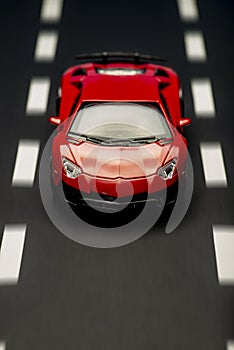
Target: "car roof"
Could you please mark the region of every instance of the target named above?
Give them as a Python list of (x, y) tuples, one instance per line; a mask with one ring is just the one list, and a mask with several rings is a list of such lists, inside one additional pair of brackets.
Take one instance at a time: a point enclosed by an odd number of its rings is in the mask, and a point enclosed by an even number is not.
[(158, 89), (158, 83), (154, 77), (141, 75), (129, 76), (119, 76), (103, 75), (95, 75), (89, 76), (82, 81), (82, 89), (81, 100), (85, 102), (86, 101), (128, 101), (135, 102), (139, 101), (156, 102), (160, 100)]

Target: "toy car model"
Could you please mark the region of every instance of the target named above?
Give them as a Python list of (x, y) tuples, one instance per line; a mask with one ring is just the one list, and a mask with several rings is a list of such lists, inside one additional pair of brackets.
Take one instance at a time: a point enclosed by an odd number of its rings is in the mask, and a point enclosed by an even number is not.
[(167, 202), (175, 200), (178, 176), (184, 175), (187, 155), (186, 140), (182, 134), (184, 126), (190, 124), (191, 120), (183, 117), (182, 106), (180, 95), (180, 83), (177, 74), (170, 68), (157, 62), (163, 61), (158, 57), (146, 55), (122, 53), (103, 53), (80, 55), (76, 58), (86, 62), (70, 67), (62, 76), (57, 103), (57, 116), (49, 117), (50, 123), (58, 125), (58, 131), (53, 140), (51, 168), (52, 176), (52, 183), (55, 188), (62, 184), (65, 197), (68, 202), (76, 205), (83, 204), (115, 211), (129, 202), (134, 205), (148, 201), (156, 201), (160, 206), (162, 190), (168, 189)]

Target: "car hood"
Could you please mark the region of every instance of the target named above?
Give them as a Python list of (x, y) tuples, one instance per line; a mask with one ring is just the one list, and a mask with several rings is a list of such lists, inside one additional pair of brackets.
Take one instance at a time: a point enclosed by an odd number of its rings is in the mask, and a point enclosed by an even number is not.
[(115, 146), (106, 146), (98, 145), (87, 142), (84, 142), (78, 145), (69, 143), (68, 145), (73, 162), (82, 168), (83, 173), (85, 173), (91, 176), (95, 177), (112, 178), (110, 179), (123, 178), (128, 179), (149, 176), (156, 173), (159, 167), (175, 156), (175, 149), (173, 142), (166, 145), (160, 145), (159, 143), (155, 143), (144, 145), (131, 147)]

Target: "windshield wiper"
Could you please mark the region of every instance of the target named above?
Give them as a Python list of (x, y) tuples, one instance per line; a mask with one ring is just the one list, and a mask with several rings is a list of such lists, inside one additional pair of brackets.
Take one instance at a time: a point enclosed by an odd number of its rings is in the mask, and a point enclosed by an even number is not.
[(70, 132), (71, 136), (75, 137), (76, 136), (77, 138), (82, 140), (83, 138), (85, 141), (89, 141), (97, 143), (102, 143), (106, 141), (106, 138), (98, 137), (90, 135), (82, 134), (78, 133), (80, 134)]
[(152, 136), (141, 137), (131, 138), (122, 139), (120, 138), (116, 138), (102, 137), (89, 135), (85, 134), (75, 133), (70, 132), (69, 134), (74, 137), (76, 136), (77, 138), (82, 140), (83, 139), (86, 141), (90, 141), (92, 142), (106, 144), (125, 143), (146, 143), (159, 142), (157, 141), (168, 139), (165, 137), (157, 137), (152, 135)]
[(151, 135), (153, 136), (142, 137), (138, 137), (133, 139), (134, 142), (148, 142), (146, 141), (152, 142), (156, 142), (162, 139), (162, 136), (161, 138)]
[(111, 139), (106, 142), (111, 143), (126, 142), (135, 143), (146, 143), (157, 142), (163, 139), (165, 139), (165, 137), (147, 136), (145, 137), (127, 138), (126, 139), (114, 138)]

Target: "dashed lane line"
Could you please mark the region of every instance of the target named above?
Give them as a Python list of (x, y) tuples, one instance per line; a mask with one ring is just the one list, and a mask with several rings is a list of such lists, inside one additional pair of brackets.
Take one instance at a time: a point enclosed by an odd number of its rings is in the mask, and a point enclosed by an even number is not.
[[(213, 225), (213, 236), (215, 249), (217, 269), (219, 283), (223, 285), (234, 285), (234, 258), (233, 260), (234, 254), (234, 226), (224, 225)], [(230, 348), (232, 348), (234, 344), (230, 342)]]
[(26, 231), (26, 224), (21, 224), (15, 225), (11, 224), (5, 226), (3, 236), (0, 253), (0, 283), (5, 285), (10, 284), (17, 284), (19, 276), (23, 251), (24, 244)]
[(0, 350), (6, 350), (6, 343), (2, 341), (0, 341)]
[(224, 162), (222, 150), (220, 142), (202, 142), (200, 145), (200, 149), (205, 179), (206, 185), (208, 187), (227, 187), (227, 180)]
[(177, 4), (180, 17), (182, 21), (192, 21), (194, 22), (199, 20), (199, 13), (196, 1), (194, 0), (177, 0)]
[[(229, 284), (234, 285), (234, 226), (213, 225), (213, 236), (215, 249), (218, 278), (220, 284)], [(207, 187), (227, 187), (227, 179), (221, 145), (220, 143), (206, 143), (204, 142), (200, 144), (200, 149), (205, 179)], [(211, 82), (208, 78), (191, 79), (191, 88), (194, 106), (194, 112), (197, 117), (208, 118), (214, 118), (216, 113)], [(202, 32), (198, 30), (187, 30), (184, 34), (184, 41), (187, 60), (194, 63), (203, 63), (207, 60), (207, 56), (204, 37)], [(185, 22), (197, 22), (199, 19), (199, 13), (196, 0), (177, 0), (178, 9), (181, 20)], [(227, 350), (234, 350), (234, 340), (228, 340), (226, 346)]]
[(211, 82), (209, 78), (194, 78), (191, 82), (191, 88), (194, 105), (194, 110), (197, 117), (206, 118), (210, 118), (215, 117), (216, 112), (215, 111), (215, 105), (213, 96), (213, 92)]
[(227, 343), (227, 350), (234, 350), (234, 340), (229, 340)]
[(208, 59), (207, 58), (205, 46), (203, 34), (201, 31), (186, 31), (184, 34), (184, 38), (186, 54), (188, 61), (193, 62), (204, 62)]
[(28, 97), (26, 107), (26, 114), (29, 115), (42, 115), (46, 113), (48, 103), (48, 99), (49, 95), (51, 82), (49, 77), (33, 77), (30, 83)]
[(58, 41), (58, 32), (54, 31), (40, 31), (38, 35), (36, 45), (34, 59), (38, 62), (51, 62), (54, 60), (56, 53)]
[(15, 165), (12, 180), (12, 186), (16, 186), (31, 187), (33, 186), (38, 158), (40, 146), (40, 142), (37, 140), (20, 140), (18, 146), (16, 157)]
[(63, 0), (43, 0), (41, 9), (41, 13), (40, 17), (42, 22), (57, 22), (60, 20), (62, 13), (63, 4)]

